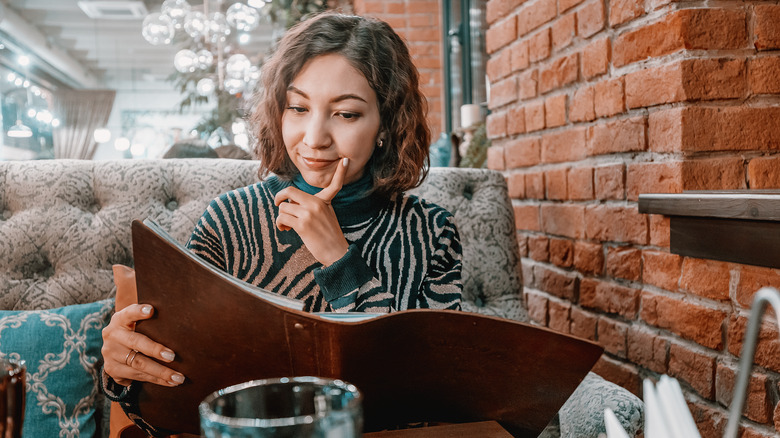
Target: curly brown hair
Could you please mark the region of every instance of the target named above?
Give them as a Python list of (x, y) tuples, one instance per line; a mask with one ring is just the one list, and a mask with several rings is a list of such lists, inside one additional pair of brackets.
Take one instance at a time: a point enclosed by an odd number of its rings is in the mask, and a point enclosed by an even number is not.
[(373, 192), (389, 196), (418, 186), (427, 174), (429, 163), (429, 147), (431, 134), (426, 121), (427, 103), (419, 87), (419, 75), (403, 40), (387, 23), (373, 18), (325, 12), (301, 22), (290, 29), (281, 40), (275, 52), (262, 68), (262, 87), (256, 94), (250, 119), (256, 136), (255, 154), (260, 160), (260, 177), (273, 173), (284, 178), (290, 178), (298, 172), (289, 158), (282, 138), (281, 119), (287, 100), (287, 88), (308, 61), (318, 56), (335, 53), (344, 56), (354, 68), (361, 72), (377, 95), (380, 117), (380, 131), (384, 147), (376, 147), (366, 169), (373, 176)]

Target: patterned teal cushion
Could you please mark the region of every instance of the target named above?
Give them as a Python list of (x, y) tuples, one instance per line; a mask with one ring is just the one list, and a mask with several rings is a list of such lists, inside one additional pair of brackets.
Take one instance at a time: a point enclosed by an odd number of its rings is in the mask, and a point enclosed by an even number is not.
[(91, 303), (38, 311), (0, 311), (0, 357), (26, 361), (27, 370), (26, 403), (23, 438), (44, 437), (93, 437), (96, 431), (95, 412), (95, 398), (99, 389), (98, 383), (102, 341), (101, 330), (107, 324), (114, 305), (113, 298)]

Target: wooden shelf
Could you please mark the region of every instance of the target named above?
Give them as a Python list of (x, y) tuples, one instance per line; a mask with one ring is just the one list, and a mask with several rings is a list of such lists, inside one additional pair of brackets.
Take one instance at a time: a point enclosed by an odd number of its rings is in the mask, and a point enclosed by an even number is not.
[(744, 191), (693, 191), (676, 194), (640, 194), (639, 199), (639, 213), (670, 216), (670, 252), (686, 256), (775, 268), (780, 268), (780, 190), (746, 190)]
[(775, 190), (769, 191), (752, 190), (750, 191), (690, 191), (678, 194), (640, 194), (639, 199), (639, 212), (672, 216), (689, 216), (760, 220), (780, 221), (780, 191)]

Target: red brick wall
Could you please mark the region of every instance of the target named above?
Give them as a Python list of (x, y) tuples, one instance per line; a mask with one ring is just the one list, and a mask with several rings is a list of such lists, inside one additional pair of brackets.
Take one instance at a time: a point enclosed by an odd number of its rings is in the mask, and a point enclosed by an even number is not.
[[(491, 115), (486, 122), (493, 145), (489, 151), (489, 167), (505, 172), (513, 201), (521, 249), (527, 300), (533, 320), (549, 328), (596, 341), (607, 350), (595, 371), (640, 395), (642, 379), (666, 373), (679, 379), (704, 437), (722, 436), (732, 395), (735, 371), (752, 294), (762, 285), (780, 286), (780, 270), (683, 257), (669, 253), (669, 218), (637, 213), (638, 194), (701, 189), (780, 188), (780, 5), (762, 1), (678, 2), (663, 0), (490, 0), (487, 7)], [(758, 350), (744, 421), (748, 436), (769, 437), (780, 431), (780, 349), (776, 323), (767, 323)]]
[(437, 139), (440, 133), (444, 131), (444, 112), (441, 15), (439, 0), (354, 0), (353, 9), (356, 14), (372, 16), (385, 21), (393, 27), (407, 42), (412, 56), (420, 74), (421, 88), (428, 101), (428, 119), (433, 141)]

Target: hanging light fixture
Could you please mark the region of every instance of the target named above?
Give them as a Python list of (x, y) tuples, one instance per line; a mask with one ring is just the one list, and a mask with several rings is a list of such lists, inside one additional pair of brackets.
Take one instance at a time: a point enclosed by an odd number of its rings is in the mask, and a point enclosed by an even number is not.
[(31, 128), (23, 124), (19, 118), (16, 122), (7, 132), (8, 137), (15, 138), (27, 138), (32, 137), (33, 134)]
[(204, 77), (198, 84), (196, 91), (200, 96), (207, 96), (216, 91), (225, 91), (235, 95), (253, 88), (258, 78), (248, 57), (238, 50), (239, 44), (230, 43), (230, 36), (235, 35), (243, 36), (257, 28), (262, 20), (269, 20), (267, 6), (272, 2), (268, 0), (253, 1), (250, 6), (242, 2), (237, 2), (224, 9), (224, 0), (204, 0), (202, 7), (193, 7), (185, 0), (165, 0), (162, 4), (160, 12), (151, 13), (145, 19), (142, 26), (142, 35), (152, 45), (166, 45), (178, 42), (185, 46), (174, 55), (173, 64), (179, 73), (188, 74), (202, 72)]
[(149, 14), (144, 20), (142, 35), (151, 45), (175, 45), (179, 48), (172, 60), (176, 71), (171, 79), (185, 96), (178, 105), (180, 110), (207, 102), (216, 105), (212, 112), (207, 113), (191, 133), (209, 142), (223, 144), (234, 136), (225, 125), (226, 121), (235, 120), (244, 116), (246, 95), (254, 90), (260, 78), (260, 60), (264, 54), (252, 43), (265, 39), (256, 37), (261, 24), (267, 24), (267, 41), (277, 40), (287, 28), (307, 14), (324, 11), (328, 6), (328, 0), (203, 0), (202, 4), (190, 5), (187, 0), (164, 0), (159, 11)]

